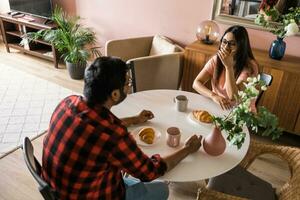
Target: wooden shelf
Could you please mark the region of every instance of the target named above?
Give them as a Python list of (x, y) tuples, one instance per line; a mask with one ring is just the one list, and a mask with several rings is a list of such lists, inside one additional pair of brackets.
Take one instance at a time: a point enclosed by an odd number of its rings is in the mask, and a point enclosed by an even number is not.
[[(1, 30), (3, 34), (3, 40), (5, 44), (7, 52), (10, 53), (10, 48), (16, 49), (24, 53), (28, 54), (48, 60), (54, 62), (54, 67), (58, 69), (58, 58), (57, 53), (53, 45), (42, 40), (38, 39), (31, 42), (23, 46), (19, 45), (22, 40), (22, 36), (26, 33), (31, 32), (36, 32), (40, 30), (47, 29), (52, 29), (57, 26), (54, 24), (50, 24), (44, 25), (45, 19), (37, 17), (31, 17), (34, 19), (31, 21), (27, 21), (26, 18), (14, 18), (7, 14), (0, 14), (0, 20)], [(51, 56), (49, 56), (49, 52), (51, 52)]]
[(46, 42), (42, 40), (41, 40), (37, 39), (39, 40), (34, 40), (34, 42), (39, 43), (50, 46), (53, 46), (51, 44)]
[(6, 35), (7, 34), (15, 36), (22, 37), (23, 33), (19, 31), (6, 31)]

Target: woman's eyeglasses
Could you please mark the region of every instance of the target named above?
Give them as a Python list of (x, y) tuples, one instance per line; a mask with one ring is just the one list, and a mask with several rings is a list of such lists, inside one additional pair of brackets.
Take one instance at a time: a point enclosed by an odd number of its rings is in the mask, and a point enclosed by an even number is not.
[(229, 47), (230, 48), (236, 46), (236, 42), (233, 40), (227, 41), (226, 39), (222, 39), (222, 44), (224, 45), (228, 45)]

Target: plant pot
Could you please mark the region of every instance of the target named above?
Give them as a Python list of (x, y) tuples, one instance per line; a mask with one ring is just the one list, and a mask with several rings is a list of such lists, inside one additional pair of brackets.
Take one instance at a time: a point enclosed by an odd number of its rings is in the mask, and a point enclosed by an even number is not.
[(286, 44), (283, 40), (283, 38), (281, 38), (277, 37), (277, 40), (274, 40), (271, 45), (269, 51), (269, 55), (272, 59), (281, 60), (285, 53), (286, 45)]
[(210, 134), (205, 137), (203, 141), (203, 145), (204, 151), (208, 154), (212, 156), (218, 156), (224, 153), (224, 152), (226, 148), (226, 142), (219, 128), (218, 127), (214, 127), (214, 128)]
[(83, 79), (84, 75), (84, 73), (86, 66), (86, 62), (74, 63), (66, 62), (66, 64), (69, 74), (72, 79), (79, 80)]

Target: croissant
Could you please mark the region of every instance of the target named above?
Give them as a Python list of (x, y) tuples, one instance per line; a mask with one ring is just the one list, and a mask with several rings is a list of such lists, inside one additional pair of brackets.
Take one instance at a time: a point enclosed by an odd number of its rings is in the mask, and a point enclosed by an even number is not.
[(208, 123), (212, 123), (212, 117), (207, 111), (203, 110), (195, 110), (191, 113), (193, 113), (194, 118), (201, 122)]
[(153, 128), (147, 127), (146, 128), (142, 128), (139, 132), (138, 134), (141, 141), (145, 142), (147, 144), (153, 144), (155, 135), (155, 132)]

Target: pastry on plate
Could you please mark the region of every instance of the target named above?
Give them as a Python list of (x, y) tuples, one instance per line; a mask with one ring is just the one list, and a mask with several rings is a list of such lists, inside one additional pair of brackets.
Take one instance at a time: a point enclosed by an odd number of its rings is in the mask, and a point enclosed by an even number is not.
[(192, 110), (193, 117), (197, 120), (201, 122), (208, 123), (212, 123), (212, 117), (207, 111), (203, 110), (194, 110), (193, 112)]
[(138, 135), (141, 141), (142, 141), (147, 144), (153, 144), (155, 136), (155, 132), (153, 128), (149, 127), (144, 127), (146, 128), (142, 128), (139, 132)]

